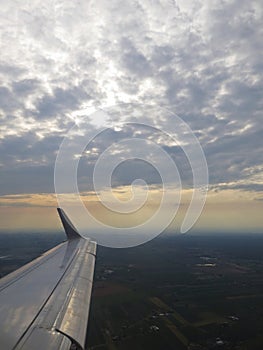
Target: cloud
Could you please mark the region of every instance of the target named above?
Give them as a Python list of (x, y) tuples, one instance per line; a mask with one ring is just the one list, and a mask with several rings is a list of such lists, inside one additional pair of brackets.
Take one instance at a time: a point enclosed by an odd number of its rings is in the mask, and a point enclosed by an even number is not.
[(71, 87), (68, 89), (56, 88), (51, 95), (45, 95), (40, 98), (36, 105), (37, 117), (41, 119), (44, 118), (55, 118), (60, 115), (64, 114), (68, 111), (78, 110), (81, 104), (81, 100), (89, 101), (88, 95), (86, 94), (84, 89), (77, 87)]
[[(164, 106), (178, 115), (188, 123), (202, 144), (208, 163), (211, 185), (220, 190), (224, 187), (255, 191), (261, 191), (261, 180), (245, 170), (256, 169), (263, 164), (262, 123), (263, 97), (262, 32), (262, 4), (258, 1), (181, 1), (134, 1), (129, 3), (116, 0), (110, 2), (101, 0), (94, 2), (47, 1), (44, 5), (39, 0), (5, 3), (1, 17), (0, 111), (3, 122), (1, 129), (1, 188), (3, 193), (53, 192), (53, 170), (57, 151), (61, 142), (75, 120), (79, 121), (85, 109), (124, 102), (138, 102), (145, 106), (152, 104)], [(176, 160), (181, 176), (189, 187), (192, 180), (190, 167), (180, 148), (143, 128), (138, 131), (127, 128), (119, 132), (113, 129), (106, 132), (92, 143), (92, 151), (81, 161), (79, 177), (83, 191), (90, 184), (93, 167), (99, 155), (110, 145), (126, 137), (138, 137), (155, 140)], [(135, 163), (126, 165), (115, 173), (114, 185), (125, 185), (137, 176), (145, 174), (151, 184), (159, 181), (146, 166), (137, 168)], [(174, 121), (166, 115), (160, 116), (158, 112), (133, 118), (137, 121), (171, 125)], [(93, 132), (97, 128), (95, 117), (86, 127), (87, 132)]]
[(22, 80), (14, 81), (12, 84), (12, 88), (13, 92), (16, 96), (20, 96), (19, 95), (24, 97), (36, 91), (40, 86), (40, 81), (37, 79), (23, 79)]

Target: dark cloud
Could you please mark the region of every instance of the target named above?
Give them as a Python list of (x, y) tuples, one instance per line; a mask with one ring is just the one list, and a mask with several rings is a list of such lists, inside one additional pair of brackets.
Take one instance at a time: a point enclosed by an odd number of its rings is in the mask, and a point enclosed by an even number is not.
[(138, 50), (133, 44), (130, 40), (125, 38), (126, 39), (122, 39), (121, 45), (122, 57), (122, 64), (124, 68), (128, 70), (128, 73), (137, 75), (137, 76), (141, 78), (149, 76), (153, 74), (150, 63), (149, 62), (145, 56), (140, 52)]
[(30, 167), (26, 166), (21, 166), (18, 168), (12, 168), (5, 170), (1, 170), (0, 189), (0, 195), (26, 193), (54, 193), (54, 165), (40, 166), (30, 166)]
[[(30, 169), (32, 166), (32, 176), (38, 166), (42, 167), (43, 165), (47, 165), (54, 164), (55, 160), (56, 154), (63, 139), (62, 136), (51, 135), (41, 139), (34, 133), (29, 132), (19, 137), (15, 135), (7, 137), (0, 143), (0, 150), (2, 157), (2, 161), (3, 163), (2, 168), (5, 172), (9, 169), (11, 171), (22, 168), (26, 166)], [(9, 185), (12, 187), (12, 184)]]
[(80, 87), (69, 87), (68, 89), (56, 88), (52, 95), (45, 95), (38, 101), (37, 106), (37, 116), (42, 119), (43, 118), (55, 118), (59, 113), (60, 115), (68, 111), (73, 111), (77, 110), (83, 100), (89, 100), (89, 96), (86, 94), (85, 90)]
[(9, 113), (13, 111), (19, 107), (19, 103), (17, 101), (16, 97), (9, 88), (5, 87), (6, 86), (1, 86), (0, 89), (0, 109), (2, 109), (5, 113)]
[(14, 79), (17, 79), (17, 77), (27, 72), (27, 70), (25, 67), (21, 67), (18, 65), (13, 64), (6, 62), (0, 62), (0, 74), (2, 74), (4, 76), (10, 77)]
[(19, 95), (17, 96), (21, 95), (23, 96), (33, 93), (31, 92), (36, 92), (40, 85), (40, 81), (36, 79), (24, 79), (22, 80), (13, 82), (12, 87), (14, 94)]

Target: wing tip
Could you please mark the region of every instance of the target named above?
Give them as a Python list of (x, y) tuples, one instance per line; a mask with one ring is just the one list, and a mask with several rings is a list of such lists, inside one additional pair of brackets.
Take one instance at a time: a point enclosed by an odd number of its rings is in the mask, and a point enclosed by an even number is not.
[(60, 218), (65, 232), (67, 236), (67, 239), (70, 240), (79, 238), (83, 238), (82, 237), (79, 233), (76, 228), (71, 221), (62, 208), (57, 208), (58, 213)]

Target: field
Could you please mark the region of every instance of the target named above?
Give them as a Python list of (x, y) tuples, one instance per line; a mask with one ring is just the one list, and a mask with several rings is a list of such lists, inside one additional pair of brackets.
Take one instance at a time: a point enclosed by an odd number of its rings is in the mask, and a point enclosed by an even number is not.
[(88, 349), (199, 349), (263, 349), (263, 343), (263, 238), (255, 236), (249, 237), (230, 237), (182, 236), (173, 238), (160, 238), (141, 247), (123, 250), (99, 248), (92, 301), (87, 345)]
[[(98, 247), (91, 307), (87, 338), (87, 349), (117, 350), (142, 349), (165, 350), (206, 349), (222, 349), (263, 350), (263, 235), (228, 236), (224, 235), (187, 235), (173, 237), (165, 236), (139, 247), (123, 250)], [(64, 236), (60, 234), (1, 234), (0, 239), (0, 272), (2, 276), (22, 265), (63, 240)]]

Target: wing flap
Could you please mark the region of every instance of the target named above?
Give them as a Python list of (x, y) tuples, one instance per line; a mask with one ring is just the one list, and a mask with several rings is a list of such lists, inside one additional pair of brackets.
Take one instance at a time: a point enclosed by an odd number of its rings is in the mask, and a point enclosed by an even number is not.
[(61, 315), (63, 315), (63, 318), (61, 318), (61, 322), (56, 324), (56, 329), (74, 339), (84, 348), (88, 321), (89, 309), (89, 301), (91, 297), (93, 274), (95, 263), (95, 258), (92, 254), (86, 253), (79, 271), (78, 276), (74, 282), (71, 290), (71, 294), (68, 299), (68, 303), (64, 305)]
[(55, 330), (51, 330), (39, 327), (35, 327), (29, 331), (25, 337), (15, 349), (31, 350), (38, 349), (67, 350), (71, 349), (72, 342), (69, 338)]

